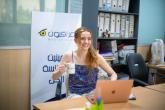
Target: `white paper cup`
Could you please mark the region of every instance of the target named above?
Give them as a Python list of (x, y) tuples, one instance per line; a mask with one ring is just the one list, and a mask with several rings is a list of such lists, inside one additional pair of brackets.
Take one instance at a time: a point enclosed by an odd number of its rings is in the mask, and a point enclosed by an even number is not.
[(67, 73), (70, 74), (75, 74), (75, 63), (67, 63)]

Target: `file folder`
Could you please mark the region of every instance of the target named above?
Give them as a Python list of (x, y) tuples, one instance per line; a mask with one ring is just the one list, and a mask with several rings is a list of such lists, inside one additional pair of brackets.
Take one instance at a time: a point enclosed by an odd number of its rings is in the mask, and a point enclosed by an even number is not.
[(115, 64), (119, 63), (118, 54), (118, 52), (115, 52), (114, 54), (113, 52), (113, 56), (115, 60), (111, 61)]
[(123, 0), (118, 0), (117, 5), (117, 9), (118, 11), (122, 11), (122, 4)]
[(117, 50), (117, 44), (116, 40), (113, 40), (109, 43), (111, 43), (112, 52), (115, 53)]
[(99, 0), (99, 8), (102, 9), (103, 7), (103, 0)]
[(102, 37), (104, 30), (104, 13), (99, 13), (99, 37)]
[(113, 11), (117, 11), (117, 0), (112, 0), (112, 9)]
[(102, 0), (103, 5), (103, 9), (106, 10), (106, 0)]
[(129, 37), (133, 37), (134, 33), (134, 15), (130, 15), (130, 19), (129, 28)]
[(122, 9), (123, 12), (128, 12), (129, 6), (129, 0), (123, 0)]
[(106, 0), (106, 10), (112, 10), (112, 0)]
[(129, 27), (130, 19), (129, 15), (126, 15), (126, 21), (125, 34), (125, 38), (129, 38)]
[(110, 14), (108, 13), (105, 14), (105, 18), (104, 25), (105, 23), (104, 31), (105, 29), (104, 33), (105, 31), (105, 37), (109, 37), (110, 31)]
[(121, 33), (121, 38), (124, 38), (125, 37), (125, 33), (126, 29), (125, 31), (126, 25), (126, 15), (121, 15), (121, 30), (120, 35)]
[(115, 18), (115, 14), (111, 14), (111, 28), (110, 26), (111, 33), (110, 37), (114, 37), (115, 35), (115, 22), (116, 22)]
[(120, 37), (120, 14), (116, 14), (116, 33), (115, 37)]

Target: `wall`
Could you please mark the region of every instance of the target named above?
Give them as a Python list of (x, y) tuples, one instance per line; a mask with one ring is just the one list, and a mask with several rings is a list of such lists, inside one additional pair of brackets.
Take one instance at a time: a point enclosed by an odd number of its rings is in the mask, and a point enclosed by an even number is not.
[(164, 38), (165, 34), (165, 7), (164, 9), (165, 5), (165, 1), (163, 0), (140, 0), (140, 4), (139, 21), (139, 30), (138, 45), (146, 45), (150, 44), (155, 40), (153, 39), (160, 38), (161, 38), (165, 40)]
[(146, 61), (150, 61), (151, 59), (151, 50), (149, 45), (140, 45), (142, 46), (138, 46), (137, 49), (137, 53), (140, 53)]
[(17, 49), (1, 50), (0, 48), (0, 110), (29, 110), (30, 108), (30, 49)]

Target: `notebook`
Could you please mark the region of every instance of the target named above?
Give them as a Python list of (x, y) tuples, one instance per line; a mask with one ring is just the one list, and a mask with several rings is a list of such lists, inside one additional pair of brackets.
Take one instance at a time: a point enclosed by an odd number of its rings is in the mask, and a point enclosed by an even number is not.
[(124, 102), (127, 102), (131, 93), (131, 89), (133, 84), (133, 80), (117, 80), (113, 81), (109, 80), (98, 80), (96, 84), (96, 89), (93, 95), (94, 96), (87, 96), (87, 98), (91, 103), (95, 103), (97, 97), (101, 97), (101, 98), (105, 104), (108, 103)]

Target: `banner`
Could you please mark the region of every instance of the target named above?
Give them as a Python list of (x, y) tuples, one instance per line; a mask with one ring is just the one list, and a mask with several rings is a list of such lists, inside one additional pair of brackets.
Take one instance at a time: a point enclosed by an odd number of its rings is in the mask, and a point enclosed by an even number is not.
[[(60, 13), (44, 12), (33, 12), (32, 15), (31, 39), (31, 105), (35, 104), (36, 103), (40, 103), (55, 97), (55, 94), (57, 82), (56, 80), (52, 80), (52, 74), (58, 65), (59, 61), (60, 61), (62, 56), (66, 51), (70, 51), (75, 50), (76, 46), (74, 42), (74, 31), (81, 26), (81, 15), (79, 14)], [(60, 79), (63, 83), (62, 84), (62, 93), (65, 93), (66, 91), (64, 77), (63, 75)]]

